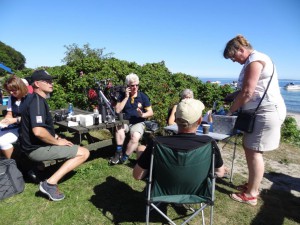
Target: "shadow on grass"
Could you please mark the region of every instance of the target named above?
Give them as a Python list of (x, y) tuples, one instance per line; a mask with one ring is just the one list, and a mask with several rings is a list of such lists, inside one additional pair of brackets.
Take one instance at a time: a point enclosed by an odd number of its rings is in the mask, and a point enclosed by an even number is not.
[(254, 219), (252, 220), (251, 225), (255, 225), (268, 224), (271, 220), (273, 225), (280, 225), (284, 224), (284, 220), (287, 219), (300, 223), (300, 216), (299, 212), (300, 206), (300, 198), (290, 193), (292, 189), (293, 190), (300, 192), (300, 178), (291, 177), (291, 176), (280, 173), (267, 173), (263, 176), (273, 182), (273, 184), (269, 190), (263, 190), (260, 195), (260, 199), (263, 201), (263, 205), (261, 206), (260, 210)]
[(91, 161), (98, 158), (101, 158), (109, 160), (109, 158), (113, 156), (115, 151), (115, 147), (113, 146), (107, 146), (109, 147), (100, 148), (96, 150), (90, 151), (90, 156), (88, 160), (89, 161)]
[[(292, 190), (300, 192), (300, 178), (291, 177), (291, 176), (280, 173), (273, 173), (265, 173), (264, 177), (269, 180), (273, 183), (270, 189), (265, 189), (261, 191), (260, 196), (258, 200), (263, 203), (254, 219), (249, 223), (252, 225), (262, 225), (266, 224), (279, 225), (285, 224), (285, 219), (288, 219), (300, 224), (300, 216), (299, 212), (300, 206), (300, 198), (290, 193)], [(235, 186), (225, 179), (217, 179), (217, 183), (222, 185), (216, 185), (216, 190), (227, 195), (233, 192), (231, 188), (237, 192)]]
[[(145, 192), (140, 192), (133, 190), (130, 186), (123, 182), (118, 180), (111, 176), (107, 177), (105, 182), (99, 185), (95, 186), (94, 191), (95, 194), (91, 197), (90, 201), (101, 211), (106, 218), (110, 220), (112, 224), (120, 224), (126, 222), (133, 223), (145, 223), (145, 219), (146, 197)], [(151, 222), (157, 221), (164, 221), (161, 217), (159, 218), (155, 217), (151, 218)]]

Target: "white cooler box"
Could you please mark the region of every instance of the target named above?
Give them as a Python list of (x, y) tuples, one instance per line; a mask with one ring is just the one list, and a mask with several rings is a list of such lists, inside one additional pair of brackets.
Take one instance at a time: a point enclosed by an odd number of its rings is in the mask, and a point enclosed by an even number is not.
[(93, 115), (80, 115), (80, 125), (85, 127), (93, 125)]

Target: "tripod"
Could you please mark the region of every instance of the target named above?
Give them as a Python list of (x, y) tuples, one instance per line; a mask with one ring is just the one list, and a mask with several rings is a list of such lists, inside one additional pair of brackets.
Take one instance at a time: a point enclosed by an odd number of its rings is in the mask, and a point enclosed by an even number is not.
[(105, 79), (107, 80), (101, 80), (100, 82), (96, 82), (96, 83), (98, 86), (98, 103), (100, 114), (101, 112), (102, 120), (105, 122), (111, 122), (115, 121), (115, 113), (112, 107), (111, 103), (104, 94), (103, 91), (103, 87), (107, 85), (107, 82), (110, 82), (110, 79)]

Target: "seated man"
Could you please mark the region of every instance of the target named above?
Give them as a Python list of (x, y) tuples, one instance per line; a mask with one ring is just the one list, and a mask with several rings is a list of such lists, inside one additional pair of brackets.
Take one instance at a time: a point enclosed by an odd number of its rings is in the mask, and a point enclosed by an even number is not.
[[(127, 124), (117, 127), (116, 132), (116, 139), (117, 147), (115, 155), (110, 160), (110, 164), (115, 164), (122, 163), (127, 160), (130, 155), (137, 149), (139, 141), (143, 135), (145, 129), (145, 125), (144, 121), (153, 115), (153, 113), (150, 101), (147, 95), (142, 92), (138, 91), (139, 85), (139, 77), (135, 74), (132, 73), (128, 75), (127, 74), (125, 82), (127, 85), (126, 92), (122, 95), (119, 96), (118, 101), (116, 105), (116, 112), (120, 114), (121, 110), (124, 114), (124, 119), (129, 120), (129, 127)], [(130, 140), (127, 146), (126, 151), (123, 156), (123, 146), (125, 138), (125, 133), (130, 132)]]
[(34, 92), (31, 100), (28, 106), (24, 110), (22, 114), (20, 134), (20, 142), (22, 150), (27, 154), (29, 158), (35, 161), (41, 161), (59, 159), (67, 159), (58, 170), (47, 180), (40, 183), (39, 190), (48, 196), (51, 200), (56, 201), (63, 200), (65, 196), (59, 192), (57, 184), (66, 174), (83, 163), (88, 159), (90, 153), (86, 148), (76, 145), (65, 139), (61, 139), (55, 134), (52, 117), (50, 113), (48, 104), (46, 101), (47, 95), (53, 91), (53, 86), (52, 77), (44, 70), (37, 70), (32, 74), (31, 79)]
[[(202, 111), (205, 107), (201, 101), (193, 99), (184, 99), (178, 104), (176, 112), (176, 122), (178, 126), (178, 134), (171, 136), (155, 137), (159, 142), (168, 145), (172, 149), (180, 151), (187, 151), (192, 150), (200, 146), (204, 143), (211, 139), (207, 136), (202, 136), (196, 135), (197, 129), (201, 122), (202, 118)], [(147, 176), (150, 165), (150, 160), (153, 143), (154, 142), (150, 142), (138, 160), (133, 170), (133, 177), (138, 180), (142, 179)], [(219, 177), (223, 177), (225, 172), (223, 162), (219, 148), (215, 148), (218, 150), (215, 153), (215, 174)]]

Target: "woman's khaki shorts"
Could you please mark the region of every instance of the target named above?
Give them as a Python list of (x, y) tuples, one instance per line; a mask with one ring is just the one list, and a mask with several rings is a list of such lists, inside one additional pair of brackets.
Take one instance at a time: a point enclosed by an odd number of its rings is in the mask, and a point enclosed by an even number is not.
[(286, 109), (279, 109), (274, 105), (267, 106), (261, 106), (257, 112), (256, 121), (255, 119), (254, 129), (252, 133), (244, 133), (243, 138), (243, 145), (248, 149), (259, 151), (269, 151), (277, 149), (279, 146), (281, 134), (281, 126), (284, 121), (286, 114)]

